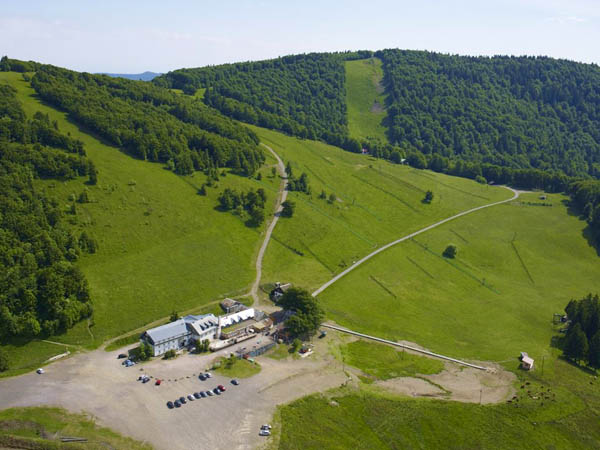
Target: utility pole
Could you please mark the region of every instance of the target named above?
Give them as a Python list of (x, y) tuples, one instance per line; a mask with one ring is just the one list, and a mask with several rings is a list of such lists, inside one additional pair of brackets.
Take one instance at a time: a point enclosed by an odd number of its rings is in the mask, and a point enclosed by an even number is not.
[(545, 354), (542, 358), (542, 372), (541, 376), (543, 377), (544, 372), (544, 368)]

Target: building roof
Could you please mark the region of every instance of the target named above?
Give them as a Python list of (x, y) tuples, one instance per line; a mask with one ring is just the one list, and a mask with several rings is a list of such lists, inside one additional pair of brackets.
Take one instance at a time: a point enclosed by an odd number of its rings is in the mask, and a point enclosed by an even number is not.
[(527, 356), (525, 356), (522, 358), (522, 362), (526, 365), (532, 367), (534, 363), (534, 360), (531, 358)]
[(220, 302), (220, 305), (224, 308), (226, 309), (231, 307), (237, 304), (238, 302), (230, 298), (226, 298)]
[(184, 336), (192, 331), (198, 334), (200, 334), (211, 326), (217, 327), (217, 318), (212, 314), (207, 314), (203, 315), (188, 315), (173, 322), (147, 330), (145, 334), (151, 341), (155, 345), (162, 342)]
[(211, 328), (216, 328), (218, 324), (218, 319), (212, 314), (208, 314), (201, 316), (193, 316), (197, 318), (197, 319), (188, 323), (189, 327), (194, 334), (200, 335), (206, 331)]
[(176, 338), (182, 336), (186, 335), (188, 331), (185, 319), (181, 318), (176, 321), (157, 327), (151, 329), (146, 331), (146, 335), (150, 338), (153, 344), (157, 344), (164, 341)]
[(254, 308), (250, 308), (248, 309), (242, 310), (238, 312), (226, 315), (221, 317), (221, 326), (226, 327), (254, 317), (255, 313)]

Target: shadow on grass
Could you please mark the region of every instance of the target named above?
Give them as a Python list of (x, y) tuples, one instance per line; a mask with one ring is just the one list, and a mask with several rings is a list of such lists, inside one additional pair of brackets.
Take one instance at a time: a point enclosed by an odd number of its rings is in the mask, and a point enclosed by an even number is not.
[[(589, 224), (583, 229), (582, 234), (583, 238), (587, 241), (589, 246), (595, 249), (596, 253), (600, 258), (600, 235), (591, 228)], [(561, 202), (567, 209), (568, 215), (576, 217), (580, 220), (585, 221), (587, 220), (574, 205), (569, 200), (565, 199)]]
[(571, 360), (563, 355), (560, 355), (558, 358), (563, 361), (575, 368), (579, 369), (585, 373), (590, 375), (595, 376), (597, 375), (597, 371), (595, 369), (585, 366), (582, 365)]

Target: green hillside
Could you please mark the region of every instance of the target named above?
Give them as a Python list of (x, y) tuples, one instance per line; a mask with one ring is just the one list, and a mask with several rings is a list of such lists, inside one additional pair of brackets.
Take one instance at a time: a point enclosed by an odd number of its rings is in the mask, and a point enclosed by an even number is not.
[[(347, 327), (378, 336), (412, 341), (438, 352), (473, 359), (503, 361), (525, 351), (539, 360), (546, 352), (556, 330), (552, 325), (552, 314), (561, 312), (571, 298), (579, 298), (588, 293), (600, 291), (600, 280), (598, 276), (598, 254), (582, 235), (586, 223), (569, 214), (563, 195), (550, 195), (542, 202), (537, 194), (523, 194), (517, 201), (487, 209), (458, 219), (394, 247), (361, 266), (323, 292), (320, 296), (330, 318)], [(441, 256), (445, 248), (451, 242), (458, 247), (458, 255), (453, 261)]]
[(385, 109), (384, 87), (382, 82), (383, 74), (381, 59), (373, 58), (345, 62), (346, 84), (346, 100), (348, 119), (348, 127), (350, 136), (363, 141), (370, 138), (375, 138), (387, 143), (386, 129), (382, 121), (386, 118)]
[[(0, 83), (8, 83), (15, 87), (28, 115), (41, 111), (57, 121), (61, 130), (82, 141), (89, 156), (99, 172), (97, 186), (86, 186), (83, 179), (60, 182), (38, 180), (38, 185), (60, 202), (61, 207), (68, 208), (70, 194), (77, 196), (87, 187), (90, 203), (76, 204), (77, 214), (70, 218), (72, 228), (89, 232), (98, 242), (97, 254), (82, 257), (79, 263), (89, 282), (94, 311), (92, 322), (83, 321), (64, 335), (51, 337), (55, 341), (94, 347), (110, 337), (116, 336), (168, 315), (174, 310), (183, 311), (204, 305), (224, 295), (235, 295), (245, 292), (255, 275), (253, 259), (259, 243), (261, 229), (249, 228), (236, 216), (215, 210), (218, 194), (226, 187), (244, 191), (260, 186), (256, 180), (229, 174), (219, 179), (218, 187), (207, 187), (207, 196), (198, 195), (198, 190), (208, 177), (197, 171), (193, 176), (178, 176), (159, 165), (134, 159), (114, 147), (108, 145), (68, 120), (65, 114), (40, 102), (30, 85), (18, 73), (0, 72)], [(62, 347), (35, 343), (23, 347), (21, 343), (4, 346), (21, 368), (38, 364), (48, 357), (64, 351)], [(267, 204), (273, 205), (278, 180), (263, 179), (263, 185), (269, 186)], [(31, 348), (29, 364), (22, 355)]]
[[(264, 260), (263, 282), (290, 281), (310, 289), (316, 288), (351, 264), (376, 248), (437, 221), (473, 207), (508, 198), (513, 194), (503, 188), (481, 185), (470, 180), (418, 170), (362, 155), (353, 154), (323, 143), (289, 137), (277, 132), (253, 127), (262, 142), (272, 147), (286, 162), (290, 161), (295, 177), (306, 172), (312, 192), (311, 195), (291, 191), (288, 198), (296, 202), (296, 211), (293, 218), (279, 220)], [(422, 202), (427, 190), (434, 191), (434, 200), (430, 205)], [(332, 193), (336, 197), (333, 202), (327, 200)], [(323, 190), (326, 195), (325, 199), (319, 198)]]
[(88, 440), (83, 444), (85, 449), (98, 450), (107, 448), (122, 449), (148, 450), (152, 448), (149, 444), (134, 440), (123, 436), (107, 428), (98, 426), (96, 421), (85, 414), (73, 414), (61, 408), (43, 407), (33, 407), (29, 408), (13, 408), (0, 411), (0, 446), (7, 448), (40, 449), (64, 450), (62, 449), (81, 448), (75, 443), (61, 443), (59, 437), (75, 436)]

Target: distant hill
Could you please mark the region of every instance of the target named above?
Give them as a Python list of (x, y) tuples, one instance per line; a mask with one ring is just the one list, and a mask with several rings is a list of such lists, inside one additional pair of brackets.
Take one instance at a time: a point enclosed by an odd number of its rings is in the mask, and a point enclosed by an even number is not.
[(117, 78), (123, 78), (132, 80), (149, 81), (153, 80), (156, 77), (162, 75), (161, 73), (157, 73), (148, 71), (137, 74), (126, 74), (104, 73), (97, 73), (99, 74)]
[[(205, 88), (204, 102), (233, 118), (301, 137), (316, 138), (355, 152), (366, 146), (372, 155), (399, 162), (404, 157), (414, 166), (471, 178), (483, 175), (488, 181), (509, 182), (520, 169), (530, 171), (525, 178), (540, 177), (536, 172), (564, 174), (573, 177), (600, 177), (600, 68), (596, 65), (543, 57), (472, 57), (417, 51), (383, 50), (374, 52), (325, 53), (287, 56), (271, 60), (173, 71), (154, 79), (154, 84), (190, 93), (199, 88)], [(351, 60), (372, 58), (381, 61), (383, 70), (382, 93), (386, 115), (382, 122), (361, 125), (352, 118), (355, 129), (382, 126), (389, 140), (381, 150), (365, 139), (358, 142), (348, 128), (348, 110), (360, 119), (375, 121), (370, 113), (373, 101), (366, 103), (367, 111), (360, 111), (354, 103), (347, 105), (346, 100), (363, 94), (346, 95), (346, 90), (372, 84), (373, 73), (365, 71), (365, 80), (346, 79), (344, 64)], [(507, 175), (499, 174), (499, 168), (508, 170)], [(529, 187), (542, 187), (536, 180)]]

